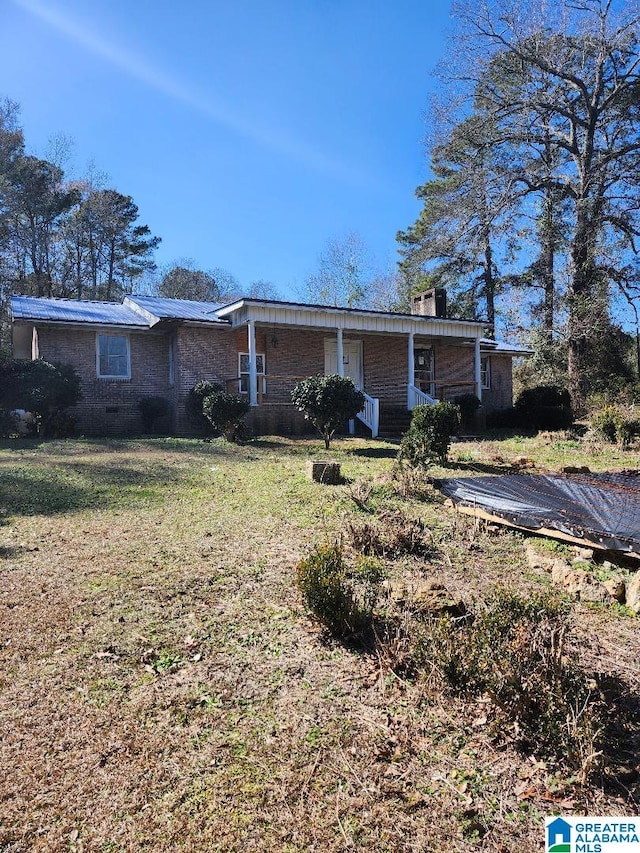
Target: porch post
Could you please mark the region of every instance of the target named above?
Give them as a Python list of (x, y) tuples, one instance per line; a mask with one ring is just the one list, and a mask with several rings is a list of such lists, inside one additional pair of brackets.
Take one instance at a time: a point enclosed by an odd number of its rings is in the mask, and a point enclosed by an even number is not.
[(415, 370), (414, 347), (414, 333), (410, 332), (408, 336), (408, 377), (407, 400), (407, 407), (410, 411), (412, 407), (413, 397), (411, 387), (415, 385)]
[(340, 327), (337, 330), (337, 343), (336, 350), (337, 364), (336, 366), (337, 370), (337, 374), (342, 377), (344, 374), (343, 344), (343, 331)]
[(480, 338), (476, 338), (475, 342), (474, 365), (474, 379), (476, 390), (476, 394), (479, 400), (482, 400), (481, 373)]
[(257, 368), (256, 351), (255, 328), (255, 320), (248, 320), (248, 343), (249, 365), (249, 401), (251, 406), (257, 406)]

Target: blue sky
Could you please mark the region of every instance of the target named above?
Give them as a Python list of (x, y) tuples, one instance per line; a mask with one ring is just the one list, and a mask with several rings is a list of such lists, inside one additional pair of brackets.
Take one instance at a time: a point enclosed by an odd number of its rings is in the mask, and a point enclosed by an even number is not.
[(314, 269), (325, 242), (357, 231), (382, 269), (396, 264), (396, 231), (412, 223), (420, 209), (413, 191), (427, 176), (424, 142), (429, 95), (436, 85), (433, 69), (443, 54), (451, 22), (447, 0), (159, 0), (0, 0), (0, 95), (19, 101), (28, 150), (46, 157), (49, 137), (64, 133), (75, 141), (67, 171), (81, 177), (90, 162), (108, 175), (108, 185), (134, 197), (142, 221), (163, 240), (156, 257), (160, 265), (188, 256), (201, 268), (225, 267), (244, 284), (258, 279), (269, 280), (287, 297), (294, 297)]

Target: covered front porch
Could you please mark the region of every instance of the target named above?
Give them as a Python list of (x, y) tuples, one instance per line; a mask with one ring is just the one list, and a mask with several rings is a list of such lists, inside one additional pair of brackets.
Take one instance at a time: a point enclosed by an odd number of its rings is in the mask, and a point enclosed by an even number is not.
[(482, 399), (481, 323), (328, 308), (316, 309), (312, 306), (292, 306), (288, 317), (286, 306), (244, 300), (232, 309), (238, 356), (238, 373), (227, 380), (227, 388), (247, 395), (253, 408), (275, 408), (280, 414), (286, 406), (293, 408), (289, 397), (295, 384), (308, 376), (322, 373), (349, 376), (365, 395), (365, 406), (357, 418), (377, 437), (385, 411), (401, 409), (409, 413), (416, 405), (429, 404), (463, 394), (474, 394)]

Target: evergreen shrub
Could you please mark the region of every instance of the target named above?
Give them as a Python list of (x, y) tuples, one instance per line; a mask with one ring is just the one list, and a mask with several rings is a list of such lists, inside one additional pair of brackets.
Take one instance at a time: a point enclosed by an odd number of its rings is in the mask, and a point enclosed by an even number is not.
[(397, 459), (401, 464), (405, 462), (414, 467), (426, 467), (433, 463), (446, 464), (452, 435), (458, 433), (461, 423), (460, 407), (452, 403), (441, 402), (431, 405), (418, 406), (414, 408), (409, 429), (402, 439)]

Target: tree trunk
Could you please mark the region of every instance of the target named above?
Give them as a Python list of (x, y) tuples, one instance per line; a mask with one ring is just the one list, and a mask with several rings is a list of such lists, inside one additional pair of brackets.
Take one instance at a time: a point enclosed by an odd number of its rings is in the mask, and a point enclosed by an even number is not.
[(569, 386), (574, 412), (584, 411), (588, 387), (587, 355), (589, 338), (592, 332), (591, 323), (593, 318), (591, 309), (597, 280), (597, 271), (594, 259), (595, 248), (593, 244), (594, 231), (585, 210), (587, 204), (583, 199), (577, 202), (577, 223), (571, 251), (572, 263), (572, 276), (568, 295), (569, 309), (568, 332), (568, 372)]

